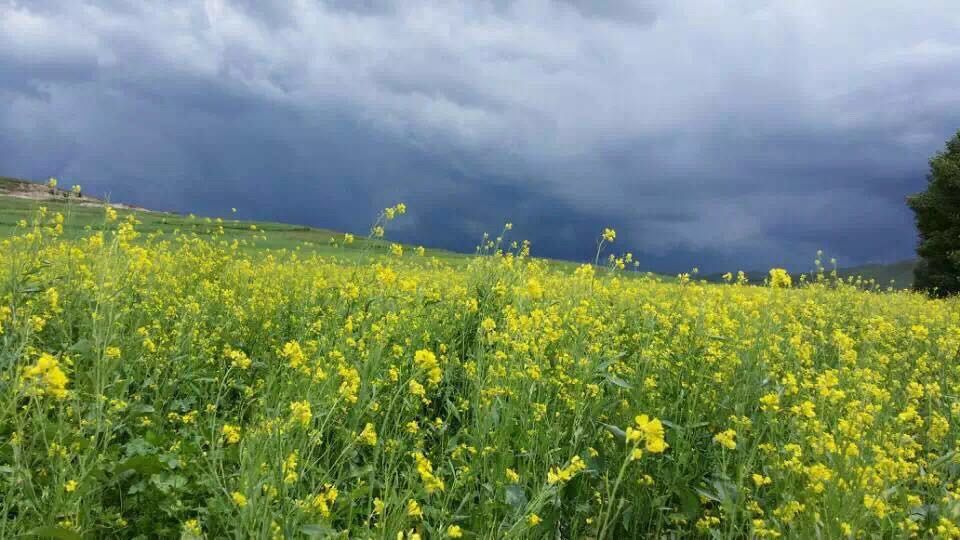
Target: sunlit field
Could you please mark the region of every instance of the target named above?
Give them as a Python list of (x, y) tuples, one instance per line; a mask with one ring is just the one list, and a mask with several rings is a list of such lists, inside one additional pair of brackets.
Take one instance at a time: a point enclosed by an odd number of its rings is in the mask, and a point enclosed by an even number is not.
[(28, 534), (57, 537), (315, 538), (537, 538), (731, 537), (779, 538), (960, 537), (957, 430), (960, 419), (960, 304), (907, 292), (871, 292), (821, 273), (801, 282), (775, 269), (764, 283), (746, 283), (734, 273), (725, 284), (705, 284), (686, 274), (671, 280), (633, 272), (612, 230), (598, 239), (596, 264), (568, 270), (530, 257), (528, 246), (509, 227), (485, 239), (476, 256), (456, 259), (389, 242), (389, 226), (406, 208), (385, 209), (366, 239), (333, 235), (319, 253), (292, 244), (268, 250), (270, 232), (231, 229), (228, 221), (181, 218), (173, 226), (141, 229), (136, 216), (105, 209), (73, 234), (63, 234), (67, 211), (39, 211), (12, 225), (0, 246), (0, 523), (0, 538)]

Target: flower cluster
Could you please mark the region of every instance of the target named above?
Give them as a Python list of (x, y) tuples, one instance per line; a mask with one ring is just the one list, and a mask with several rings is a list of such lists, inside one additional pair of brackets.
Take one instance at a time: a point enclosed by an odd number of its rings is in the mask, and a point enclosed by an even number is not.
[(41, 353), (36, 362), (23, 370), (21, 377), (21, 381), (28, 393), (40, 396), (47, 395), (57, 399), (64, 399), (67, 395), (66, 385), (70, 382), (67, 376), (63, 371), (57, 358), (47, 353)]

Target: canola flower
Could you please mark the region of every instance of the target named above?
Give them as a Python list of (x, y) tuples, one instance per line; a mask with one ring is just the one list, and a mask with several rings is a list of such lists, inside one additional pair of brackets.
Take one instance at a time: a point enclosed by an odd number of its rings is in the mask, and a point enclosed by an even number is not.
[[(231, 366), (241, 370), (249, 369), (252, 363), (251, 359), (241, 350), (236, 350), (226, 347), (224, 354), (230, 361)], [(116, 351), (116, 356), (119, 357), (119, 349), (114, 348)], [(107, 350), (107, 356), (110, 357), (110, 347)]]
[(616, 230), (609, 228), (605, 228), (602, 233), (603, 240), (609, 243), (613, 243), (616, 238)]
[(735, 450), (737, 447), (737, 443), (735, 439), (737, 433), (732, 429), (728, 429), (714, 435), (713, 441), (717, 444), (729, 450)]
[(437, 491), (445, 491), (445, 485), (443, 481), (435, 476), (432, 464), (421, 452), (415, 452), (413, 456), (416, 465), (416, 469), (424, 486), (426, 493), (431, 494)]
[[(26, 536), (42, 527), (60, 528), (60, 536), (106, 537), (279, 538), (328, 533), (353, 538), (612, 538), (667, 537), (774, 538), (960, 537), (960, 484), (958, 478), (960, 303), (903, 292), (881, 293), (869, 283), (837, 280), (825, 272), (800, 280), (777, 268), (753, 287), (742, 272), (731, 272), (720, 285), (704, 284), (693, 271), (673, 279), (630, 272), (637, 259), (627, 252), (566, 272), (531, 257), (528, 242), (488, 236), (476, 257), (456, 262), (392, 254), (386, 228), (408, 209), (394, 204), (372, 227), (379, 251), (321, 256), (300, 249), (268, 250), (224, 240), (217, 220), (187, 220), (210, 233), (140, 230), (135, 215), (106, 208), (102, 226), (65, 239), (66, 217), (40, 211), (0, 242), (0, 431), (2, 537)], [(597, 243), (622, 242), (611, 229)], [(269, 233), (242, 228), (252, 238)]]
[(289, 403), (290, 418), (289, 416), (291, 422), (300, 426), (305, 427), (309, 425), (313, 417), (311, 405), (308, 401), (298, 401)]
[(69, 382), (69, 378), (63, 371), (57, 358), (47, 353), (41, 353), (35, 364), (24, 369), (21, 378), (21, 382), (29, 394), (41, 396), (47, 395), (57, 399), (64, 399), (67, 395), (66, 387)]
[(422, 508), (418, 501), (414, 499), (410, 499), (407, 503), (406, 508), (406, 515), (411, 518), (419, 519), (423, 517), (423, 513)]
[(357, 438), (362, 444), (369, 446), (375, 446), (378, 440), (376, 431), (372, 423), (367, 423)]
[(220, 429), (224, 440), (227, 444), (235, 444), (241, 441), (241, 434), (240, 429), (238, 426), (226, 424)]
[(574, 456), (566, 466), (562, 467), (552, 467), (547, 475), (547, 483), (551, 485), (556, 484), (561, 484), (569, 481), (578, 473), (586, 469), (586, 465), (580, 456)]
[(771, 287), (778, 288), (789, 288), (792, 284), (792, 278), (788, 272), (781, 268), (774, 268), (769, 271), (769, 282)]
[(665, 430), (660, 420), (655, 418), (651, 419), (647, 414), (642, 414), (635, 417), (635, 426), (628, 427), (626, 431), (626, 440), (632, 442), (643, 442), (647, 451), (653, 453), (663, 453), (669, 446), (665, 441)]
[(315, 495), (309, 499), (309, 503), (305, 504), (301, 502), (300, 507), (319, 515), (324, 518), (329, 518), (331, 514), (333, 506), (339, 495), (339, 490), (334, 486), (327, 484), (323, 486), (322, 492)]

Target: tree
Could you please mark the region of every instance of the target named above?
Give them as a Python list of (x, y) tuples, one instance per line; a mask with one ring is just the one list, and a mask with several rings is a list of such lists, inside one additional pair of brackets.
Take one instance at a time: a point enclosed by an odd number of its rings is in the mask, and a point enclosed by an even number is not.
[(960, 131), (946, 143), (945, 150), (937, 153), (930, 161), (927, 190), (908, 197), (907, 204), (913, 210), (919, 234), (917, 252), (919, 259), (914, 271), (914, 288), (941, 297), (960, 292)]

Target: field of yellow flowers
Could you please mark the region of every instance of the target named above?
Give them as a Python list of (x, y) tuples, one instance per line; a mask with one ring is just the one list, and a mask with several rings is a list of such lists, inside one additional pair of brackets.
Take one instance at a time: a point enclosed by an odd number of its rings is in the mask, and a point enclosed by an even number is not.
[[(802, 285), (775, 271), (766, 284), (706, 285), (684, 275), (671, 282), (620, 270), (623, 260), (564, 273), (528, 256), (528, 246), (488, 241), (470, 263), (456, 267), (397, 245), (363, 259), (312, 256), (297, 250), (251, 251), (238, 242), (176, 231), (139, 234), (134, 216), (123, 219), (108, 208), (102, 222), (80, 238), (62, 238), (63, 216), (42, 210), (0, 246), (0, 537), (363, 538), (536, 538), (745, 537), (767, 538), (960, 537), (960, 459), (956, 442), (960, 415), (960, 304), (911, 294), (868, 292), (819, 276)], [(394, 207), (374, 226), (373, 237), (403, 208)]]

